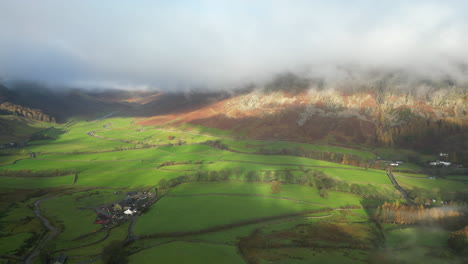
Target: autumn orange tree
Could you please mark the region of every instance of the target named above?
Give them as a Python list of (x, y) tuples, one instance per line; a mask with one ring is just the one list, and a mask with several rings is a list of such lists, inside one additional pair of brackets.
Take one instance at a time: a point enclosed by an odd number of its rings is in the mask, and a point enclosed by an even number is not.
[(457, 225), (459, 221), (465, 217), (461, 209), (460, 211), (455, 204), (449, 204), (449, 206), (426, 208), (422, 205), (411, 206), (397, 202), (385, 202), (384, 204), (378, 207), (374, 215), (375, 220), (381, 223), (412, 224), (417, 224), (427, 222), (435, 222), (441, 224)]
[(271, 182), (271, 192), (274, 194), (276, 194), (281, 192), (281, 182), (276, 180), (275, 180)]

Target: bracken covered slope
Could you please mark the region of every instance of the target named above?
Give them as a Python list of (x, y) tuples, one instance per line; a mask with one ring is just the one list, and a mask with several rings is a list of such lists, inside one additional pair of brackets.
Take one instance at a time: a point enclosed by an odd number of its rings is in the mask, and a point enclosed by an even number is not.
[[(175, 125), (186, 123), (201, 125), (208, 127), (231, 130), (249, 137), (271, 139), (285, 139), (306, 142), (325, 140), (342, 143), (352, 144), (405, 145), (421, 147), (429, 142), (440, 145), (452, 145), (447, 147), (456, 148), (463, 144), (462, 140), (466, 139), (468, 123), (468, 98), (466, 89), (452, 87), (445, 89), (438, 89), (422, 97), (406, 91), (367, 91), (309, 90), (293, 94), (282, 91), (269, 92), (255, 91), (221, 100), (195, 110), (173, 114), (159, 115), (139, 121), (143, 125)], [(454, 145), (451, 140), (460, 143)]]

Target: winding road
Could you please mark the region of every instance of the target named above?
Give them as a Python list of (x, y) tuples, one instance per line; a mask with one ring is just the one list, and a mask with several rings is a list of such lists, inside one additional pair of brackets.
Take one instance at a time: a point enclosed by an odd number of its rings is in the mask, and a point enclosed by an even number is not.
[(398, 183), (395, 178), (393, 174), (389, 172), (387, 172), (387, 175), (396, 189), (400, 192), (409, 205), (415, 205), (415, 203), (410, 199), (409, 195)]

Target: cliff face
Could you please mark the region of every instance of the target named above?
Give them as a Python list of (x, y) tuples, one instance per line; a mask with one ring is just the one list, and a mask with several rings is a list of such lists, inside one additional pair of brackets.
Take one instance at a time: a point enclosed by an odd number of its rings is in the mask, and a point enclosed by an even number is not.
[(54, 117), (49, 116), (43, 113), (41, 110), (33, 109), (26, 107), (7, 102), (5, 103), (0, 104), (0, 110), (6, 114), (9, 114), (23, 117), (27, 119), (40, 121), (47, 122), (51, 122), (55, 123), (55, 121)]

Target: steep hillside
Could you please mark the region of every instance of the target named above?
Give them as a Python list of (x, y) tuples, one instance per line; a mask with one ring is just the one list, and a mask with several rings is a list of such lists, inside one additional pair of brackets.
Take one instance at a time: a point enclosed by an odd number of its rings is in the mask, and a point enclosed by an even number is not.
[(305, 142), (325, 141), (334, 143), (390, 146), (394, 145), (406, 147), (439, 149), (445, 151), (464, 151), (468, 132), (468, 93), (466, 88), (448, 87), (437, 88), (419, 95), (412, 90), (392, 89), (374, 89), (364, 87), (358, 90), (314, 89), (291, 92), (278, 89), (273, 91), (264, 89), (224, 99), (199, 108), (197, 110), (155, 116), (151, 118), (140, 120), (140, 124), (151, 125), (177, 125), (187, 123), (214, 128), (232, 130), (247, 137), (267, 139), (284, 139)]
[[(121, 112), (131, 110), (135, 104), (128, 101), (137, 97), (148, 98), (148, 94), (143, 92), (133, 92), (114, 90), (86, 90), (66, 88), (58, 88), (52, 89), (36, 83), (19, 82), (11, 84), (12, 87), (0, 89), (0, 103), (10, 103), (3, 106), (12, 112), (28, 118), (28, 114), (21, 114), (24, 112), (31, 112), (32, 116), (47, 116), (60, 122), (65, 122), (69, 119), (74, 117), (76, 118), (93, 119), (111, 112)], [(34, 111), (42, 113), (35, 115)], [(39, 109), (33, 111), (30, 109)]]

